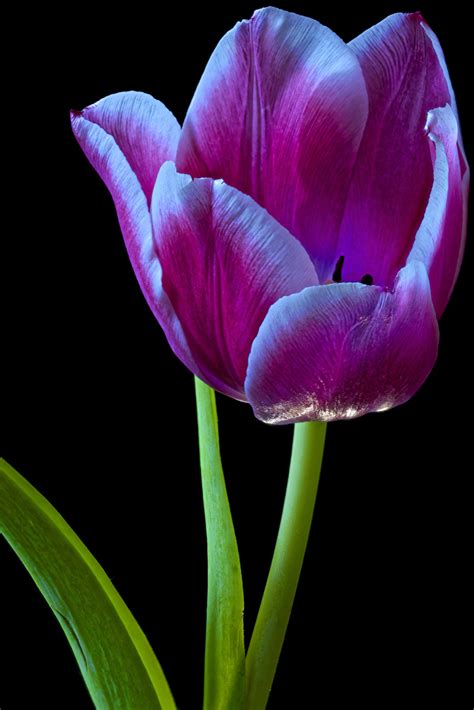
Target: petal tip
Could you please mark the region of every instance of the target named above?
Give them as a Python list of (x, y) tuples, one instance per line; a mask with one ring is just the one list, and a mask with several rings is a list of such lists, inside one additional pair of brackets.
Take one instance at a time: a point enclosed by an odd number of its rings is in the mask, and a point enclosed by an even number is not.
[(84, 119), (83, 110), (71, 109), (70, 108), (69, 113), (70, 123), (72, 132), (76, 139), (80, 141), (80, 136), (83, 129)]
[[(165, 160), (162, 164), (158, 172), (154, 190), (153, 191), (153, 201), (156, 199), (154, 194), (160, 192), (161, 188), (165, 183), (174, 185), (174, 189), (180, 190), (195, 180), (189, 174), (185, 173), (179, 172), (174, 161), (172, 160)], [(204, 180), (208, 180), (205, 177)]]
[(69, 112), (70, 120), (73, 127), (75, 123), (81, 118), (82, 118), (82, 110), (74, 109), (70, 109)]
[(430, 139), (434, 141), (446, 134), (454, 136), (454, 141), (457, 141), (458, 135), (458, 122), (450, 104), (446, 102), (445, 106), (434, 108), (428, 111), (425, 127), (426, 133)]
[(425, 21), (422, 13), (419, 9), (417, 11), (406, 13), (406, 16), (410, 19), (417, 22), (423, 22)]

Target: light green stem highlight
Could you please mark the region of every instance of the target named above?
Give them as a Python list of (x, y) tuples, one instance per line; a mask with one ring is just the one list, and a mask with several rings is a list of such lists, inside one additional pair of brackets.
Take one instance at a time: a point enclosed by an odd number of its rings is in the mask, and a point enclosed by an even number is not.
[(239, 556), (221, 463), (215, 395), (214, 391), (200, 380), (195, 378), (202, 483), (207, 539), (208, 569), (208, 584), (204, 700), (204, 710), (238, 710), (243, 707), (245, 696), (245, 657), (243, 625), (244, 598)]
[[(164, 674), (144, 634), (101, 566), (57, 511), (44, 497), (4, 460), (0, 458), (0, 531), (21, 560), (59, 621), (71, 646), (96, 709), (101, 710), (175, 710), (176, 707)], [(54, 680), (55, 669), (51, 668), (51, 684)]]
[(326, 424), (319, 422), (304, 422), (295, 425), (289, 477), (280, 527), (269, 574), (247, 656), (247, 681), (246, 710), (265, 710), (280, 655), (299, 579), (310, 530), (320, 475), (326, 430)]

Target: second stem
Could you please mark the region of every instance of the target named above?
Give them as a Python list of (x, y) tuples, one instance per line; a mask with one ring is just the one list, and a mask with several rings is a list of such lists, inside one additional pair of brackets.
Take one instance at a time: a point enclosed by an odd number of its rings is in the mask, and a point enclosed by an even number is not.
[(320, 476), (326, 429), (326, 424), (321, 422), (304, 422), (295, 425), (290, 469), (282, 517), (271, 566), (262, 601), (248, 651), (246, 666), (247, 691), (246, 698), (246, 710), (265, 710), (285, 636), (300, 575), (309, 535)]

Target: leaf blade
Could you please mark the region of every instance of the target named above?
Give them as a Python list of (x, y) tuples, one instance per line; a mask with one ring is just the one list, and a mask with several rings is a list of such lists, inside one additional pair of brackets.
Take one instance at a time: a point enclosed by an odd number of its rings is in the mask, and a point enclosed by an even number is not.
[(105, 709), (129, 710), (133, 707), (168, 710), (175, 710), (176, 707), (164, 674), (143, 632), (101, 566), (54, 507), (6, 461), (0, 458), (0, 530), (23, 563), (56, 616), (68, 639), (96, 708)]

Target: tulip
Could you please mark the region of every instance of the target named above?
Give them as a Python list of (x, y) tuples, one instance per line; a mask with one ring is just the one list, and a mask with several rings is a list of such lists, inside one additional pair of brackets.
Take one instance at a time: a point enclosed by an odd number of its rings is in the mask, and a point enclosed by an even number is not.
[(193, 373), (218, 391), (251, 404), (257, 418), (270, 423), (345, 419), (393, 407), (407, 401), (423, 383), (436, 361), (439, 334), (438, 321), (449, 299), (459, 271), (464, 246), (469, 173), (461, 139), (455, 99), (440, 44), (419, 13), (391, 15), (347, 44), (316, 20), (267, 7), (237, 25), (220, 40), (202, 76), (182, 127), (162, 103), (138, 91), (118, 93), (71, 115), (77, 141), (112, 193), (132, 265), (144, 294), (176, 355)]

